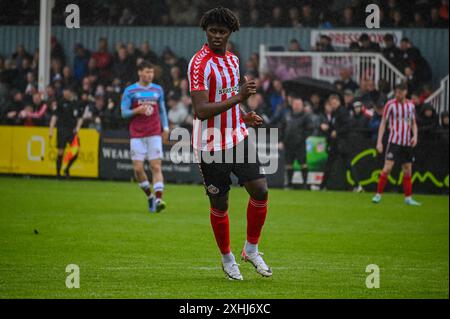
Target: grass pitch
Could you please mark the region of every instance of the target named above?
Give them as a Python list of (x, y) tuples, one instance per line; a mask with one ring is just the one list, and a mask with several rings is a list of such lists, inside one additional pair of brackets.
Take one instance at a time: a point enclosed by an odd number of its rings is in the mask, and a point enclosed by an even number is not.
[[(220, 258), (209, 222), (209, 205), (202, 186), (167, 185), (165, 193), (168, 209), (160, 214), (148, 214), (144, 195), (136, 184), (127, 182), (71, 181), (0, 177), (0, 298), (449, 298), (449, 209), (448, 196), (415, 196), (423, 203), (423, 207), (408, 207), (404, 205), (402, 195), (387, 194), (380, 205), (370, 203), (372, 194), (359, 194), (340, 192), (315, 192), (270, 190), (269, 211), (260, 246), (274, 273), (273, 278), (264, 278), (258, 275), (248, 263), (240, 262), (244, 281), (235, 283), (226, 279), (220, 267)], [(232, 250), (238, 255), (245, 239), (247, 195), (243, 189), (233, 188), (230, 194), (230, 222)], [(67, 264), (77, 264), (80, 269), (80, 289), (68, 289), (65, 285)], [(366, 267), (371, 263), (380, 267), (380, 289), (366, 289)]]

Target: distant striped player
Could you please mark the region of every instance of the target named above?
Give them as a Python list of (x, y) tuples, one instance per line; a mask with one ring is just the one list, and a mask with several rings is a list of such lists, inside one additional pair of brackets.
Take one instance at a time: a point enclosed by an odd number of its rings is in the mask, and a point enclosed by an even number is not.
[[(258, 250), (258, 244), (267, 213), (268, 191), (265, 175), (261, 173), (259, 160), (249, 160), (249, 150), (255, 150), (255, 146), (249, 140), (246, 124), (256, 126), (262, 124), (262, 119), (254, 112), (244, 113), (239, 105), (256, 92), (256, 81), (240, 81), (239, 62), (237, 56), (226, 50), (228, 40), (232, 32), (239, 30), (239, 21), (231, 10), (219, 7), (206, 12), (199, 23), (206, 33), (207, 43), (194, 55), (189, 64), (188, 75), (195, 116), (193, 126), (193, 147), (199, 161), (200, 170), (203, 177), (206, 191), (210, 201), (210, 220), (218, 247), (222, 255), (222, 268), (229, 279), (236, 280), (243, 279), (230, 247), (228, 209), (228, 196), (231, 182), (230, 174), (234, 173), (250, 195), (247, 208), (247, 237), (241, 255), (242, 259), (251, 263), (259, 274), (267, 277), (272, 275), (271, 269), (267, 266)], [(242, 161), (225, 162), (227, 154), (234, 158), (242, 156)], [(218, 161), (207, 161), (204, 156), (215, 154)], [(244, 155), (237, 150), (245, 149)]]
[[(134, 169), (135, 176), (141, 188), (147, 196), (150, 212), (159, 212), (165, 208), (166, 204), (162, 199), (164, 187), (163, 176), (161, 166), (161, 160), (163, 155), (162, 146), (162, 140), (161, 131), (165, 140), (167, 140), (169, 127), (164, 98), (164, 92), (161, 86), (152, 83), (154, 76), (154, 66), (150, 63), (143, 60), (138, 67), (139, 82), (133, 84), (125, 89), (122, 97), (121, 108), (122, 117), (126, 119), (130, 119), (129, 127), (130, 137), (130, 151)], [(144, 169), (144, 160), (148, 160), (151, 168), (152, 174), (154, 194), (151, 192), (150, 185)]]
[(395, 86), (395, 98), (387, 102), (384, 111), (378, 134), (377, 149), (380, 154), (384, 152), (382, 140), (385, 132), (387, 122), (389, 122), (390, 131), (388, 143), (385, 154), (385, 162), (384, 167), (380, 175), (377, 189), (377, 193), (372, 200), (375, 203), (379, 203), (389, 176), (394, 166), (395, 162), (399, 162), (402, 166), (403, 174), (403, 184), (405, 199), (405, 204), (410, 205), (419, 206), (420, 204), (412, 198), (412, 164), (414, 159), (413, 152), (413, 148), (417, 145), (418, 139), (418, 131), (415, 112), (415, 106), (410, 100), (406, 99), (407, 91), (406, 85), (402, 83)]

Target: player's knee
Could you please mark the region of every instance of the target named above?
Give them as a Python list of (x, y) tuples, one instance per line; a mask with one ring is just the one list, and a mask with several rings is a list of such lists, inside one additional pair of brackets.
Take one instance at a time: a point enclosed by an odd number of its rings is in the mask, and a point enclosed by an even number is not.
[(160, 173), (161, 171), (161, 163), (155, 162), (151, 162), (150, 164), (152, 172), (155, 174), (156, 173)]
[(267, 185), (261, 185), (254, 189), (251, 194), (251, 197), (257, 200), (266, 200), (268, 197), (268, 190)]
[(222, 211), (227, 211), (228, 209), (228, 198), (226, 197), (210, 197), (210, 201), (211, 207)]

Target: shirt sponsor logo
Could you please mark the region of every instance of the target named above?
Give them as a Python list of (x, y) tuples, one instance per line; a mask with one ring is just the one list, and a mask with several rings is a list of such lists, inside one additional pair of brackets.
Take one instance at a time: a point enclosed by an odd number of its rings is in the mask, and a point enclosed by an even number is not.
[(238, 92), (239, 91), (239, 87), (237, 84), (236, 86), (229, 88), (223, 88), (219, 90), (219, 93), (220, 95), (227, 94), (234, 92)]

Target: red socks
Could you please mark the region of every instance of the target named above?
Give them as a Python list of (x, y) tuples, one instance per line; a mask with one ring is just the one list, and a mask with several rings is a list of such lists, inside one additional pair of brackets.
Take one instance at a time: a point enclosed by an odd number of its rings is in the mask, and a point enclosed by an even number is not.
[(268, 200), (257, 200), (250, 197), (247, 208), (247, 241), (251, 244), (258, 244), (259, 239), (261, 232), (263, 226), (266, 218), (267, 212), (267, 204)]
[(403, 185), (404, 193), (405, 197), (410, 197), (412, 194), (412, 179), (410, 175), (404, 175), (403, 180)]
[(210, 208), (210, 219), (213, 230), (217, 244), (220, 250), (223, 255), (230, 253), (230, 247), (229, 224), (228, 211), (221, 211), (217, 209)]
[[(257, 245), (258, 243), (262, 228), (264, 224), (267, 213), (267, 199), (262, 201), (250, 198), (248, 203), (247, 212), (247, 242)], [(229, 224), (228, 212), (212, 208), (210, 208), (210, 219), (216, 241), (219, 248), (223, 256), (231, 252), (230, 247)]]
[(386, 186), (388, 178), (388, 175), (383, 171), (382, 171), (379, 177), (379, 180), (377, 189), (377, 193), (379, 194), (383, 194), (385, 186)]

